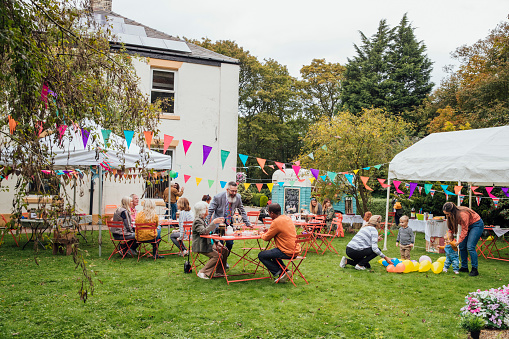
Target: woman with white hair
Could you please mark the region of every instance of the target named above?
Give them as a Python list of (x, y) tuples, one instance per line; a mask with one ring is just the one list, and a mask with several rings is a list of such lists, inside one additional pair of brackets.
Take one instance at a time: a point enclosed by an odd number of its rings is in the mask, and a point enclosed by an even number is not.
[(132, 200), (129, 196), (126, 196), (121, 199), (121, 204), (114, 213), (112, 221), (122, 221), (124, 226), (123, 231), (119, 228), (112, 228), (111, 231), (114, 239), (119, 240), (126, 240), (126, 244), (119, 245), (120, 254), (124, 257), (127, 249), (130, 254), (134, 256), (138, 254), (135, 251), (138, 245), (135, 239), (135, 233), (132, 227), (131, 222), (130, 207)]
[[(146, 241), (152, 241), (157, 240), (154, 242), (152, 242), (153, 250), (153, 254), (154, 258), (159, 259), (164, 258), (158, 254), (158, 246), (161, 240), (161, 228), (159, 225), (159, 218), (156, 212), (155, 208), (155, 204), (153, 200), (144, 200), (143, 210), (137, 214), (135, 221), (138, 231), (136, 240), (141, 242)], [(143, 229), (149, 227), (141, 224), (147, 224), (149, 223), (155, 223), (157, 226), (157, 230)]]
[(384, 258), (390, 264), (392, 264), (391, 260), (382, 253), (378, 246), (378, 242), (382, 239), (378, 234), (377, 227), (379, 226), (381, 219), (381, 215), (374, 215), (369, 220), (366, 225), (365, 224), (346, 246), (346, 253), (349, 258), (343, 257), (340, 263), (340, 268), (345, 268), (347, 264), (353, 266), (358, 270), (365, 270), (371, 268), (369, 262), (377, 256)]
[[(219, 252), (222, 252), (222, 262), (225, 263), (228, 255), (228, 250), (221, 244), (217, 242), (213, 245), (210, 239), (202, 238), (201, 235), (207, 235), (218, 227), (217, 224), (224, 222), (224, 217), (219, 217), (215, 219), (207, 226), (206, 222), (206, 218), (208, 214), (208, 206), (205, 202), (201, 201), (194, 205), (194, 212), (195, 218), (192, 227), (192, 252), (200, 253), (210, 258), (203, 268), (199, 271), (198, 276), (203, 279), (209, 279), (219, 259)], [(218, 265), (214, 276), (220, 276), (224, 275), (224, 270), (222, 265)]]

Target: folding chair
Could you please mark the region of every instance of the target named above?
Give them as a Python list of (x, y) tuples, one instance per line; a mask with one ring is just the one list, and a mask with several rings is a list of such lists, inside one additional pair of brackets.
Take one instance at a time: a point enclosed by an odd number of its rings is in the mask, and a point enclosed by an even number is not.
[(187, 249), (190, 253), (191, 249), (191, 246), (192, 230), (193, 221), (186, 221), (183, 223), (184, 235), (181, 234), (180, 236), (181, 240), (179, 240), (183, 243), (185, 241), (187, 241)]
[(117, 205), (107, 205), (105, 206), (104, 217), (107, 219), (105, 220), (110, 220), (112, 219), (115, 212), (117, 208)]
[[(312, 233), (308, 233), (304, 234), (297, 235), (297, 238), (295, 242), (294, 252), (293, 256), (289, 259), (280, 259), (283, 260), (288, 260), (287, 264), (283, 267), (278, 261), (278, 263), (282, 270), (282, 274), (286, 274), (294, 286), (296, 286), (294, 280), (296, 271), (304, 281), (309, 284), (300, 270), (300, 266), (302, 262), (306, 257), (312, 237)], [(296, 251), (299, 247), (301, 248), (300, 254)], [(279, 281), (275, 282), (279, 284)]]
[[(7, 221), (3, 215), (1, 215), (2, 218), (5, 224), (5, 225), (0, 227), (0, 232), (2, 232), (2, 236), (0, 240), (0, 245), (4, 243), (3, 242), (4, 236), (7, 231), (10, 233), (14, 240), (17, 246), (19, 247), (18, 241), (13, 233), (13, 228), (7, 226)], [(28, 240), (28, 235), (27, 238)]]
[(323, 221), (324, 223), (326, 219), (326, 215), (315, 215), (311, 221), (317, 221), (321, 222)]
[(389, 212), (388, 214), (389, 220), (392, 216), (391, 222), (381, 222), (379, 228), (379, 235), (383, 235), (385, 232), (385, 223), (387, 223), (388, 232), (388, 236), (393, 235), (391, 236), (395, 236), (391, 229), (392, 226), (395, 225), (395, 212)]
[[(158, 254), (158, 249), (161, 239), (157, 239), (157, 223), (137, 223), (135, 228), (136, 240), (139, 246), (138, 249), (138, 263), (141, 257), (148, 256), (153, 256), (156, 261)], [(138, 240), (141, 230), (146, 231), (153, 231), (156, 236), (153, 239), (141, 241)], [(151, 253), (154, 246), (156, 250), (155, 256)], [(153, 245), (147, 250), (147, 244)]]
[[(326, 251), (328, 249), (332, 252), (334, 251), (335, 253), (339, 255), (339, 254), (335, 248), (333, 247), (332, 242), (337, 236), (337, 231), (332, 226), (334, 225), (334, 221), (332, 225), (331, 223), (331, 228), (327, 231), (327, 227), (322, 227), (322, 233), (321, 233), (317, 235), (325, 246), (325, 248), (322, 253), (322, 256)], [(342, 224), (341, 226), (340, 225), (342, 231)]]
[(340, 218), (334, 218), (332, 222), (331, 229), (334, 229), (335, 231), (335, 237), (344, 237), (344, 232), (342, 224), (342, 216), (338, 217)]
[(252, 226), (256, 226), (258, 224), (259, 220), (258, 220), (260, 213), (260, 211), (251, 211), (246, 213), (249, 220)]
[[(131, 239), (127, 240), (125, 238), (124, 229), (124, 225), (122, 221), (110, 221), (108, 220), (106, 224), (108, 228), (110, 236), (110, 240), (111, 240), (114, 246), (114, 251), (113, 251), (108, 259), (109, 260), (114, 254), (118, 253), (122, 256), (122, 260), (126, 256), (130, 249), (131, 245), (129, 245), (129, 241), (131, 241)], [(116, 229), (119, 228), (122, 230), (122, 239), (115, 239), (113, 236), (112, 229)], [(127, 249), (124, 254), (120, 250), (120, 246), (124, 244), (127, 248)]]

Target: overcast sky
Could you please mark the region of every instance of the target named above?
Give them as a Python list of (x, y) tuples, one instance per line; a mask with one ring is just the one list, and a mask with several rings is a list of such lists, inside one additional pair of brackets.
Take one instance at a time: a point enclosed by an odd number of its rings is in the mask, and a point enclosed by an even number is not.
[(445, 75), (442, 67), (456, 63), (449, 55), (458, 47), (465, 44), (469, 45), (486, 36), (499, 23), (506, 20), (509, 13), (509, 0), (429, 0), (364, 0), (342, 1), (260, 0), (256, 1), (228, 0), (213, 1), (207, 0), (182, 1), (170, 0), (113, 0), (113, 11), (170, 35), (198, 39), (206, 36), (212, 40), (233, 40), (260, 60), (271, 58), (288, 67), (290, 74), (297, 77), (302, 66), (310, 64), (313, 58), (324, 58), (329, 62), (337, 62), (344, 64), (355, 55), (353, 44), (360, 44), (359, 30), (368, 36), (374, 35), (381, 19), (386, 19), (391, 27), (395, 27), (406, 12), (414, 28), (417, 38), (426, 44), (429, 58), (434, 62), (432, 77), (437, 85)]

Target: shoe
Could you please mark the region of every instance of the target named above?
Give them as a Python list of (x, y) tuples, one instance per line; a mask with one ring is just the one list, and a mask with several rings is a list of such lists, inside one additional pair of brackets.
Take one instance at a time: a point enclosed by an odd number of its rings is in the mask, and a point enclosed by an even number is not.
[(357, 264), (355, 267), (356, 270), (366, 270), (366, 268)]
[(285, 282), (289, 280), (289, 278), (287, 274), (287, 272), (286, 272), (282, 274), (275, 280), (275, 283)]
[(153, 257), (156, 259), (163, 259), (164, 257), (160, 255), (157, 255)]
[(225, 276), (224, 273), (216, 272), (215, 272), (213, 276), (214, 278), (223, 277)]
[(473, 266), (469, 275), (470, 276), (478, 276), (479, 274), (477, 268), (474, 267)]
[(462, 272), (469, 273), (469, 272), (468, 268), (462, 267), (459, 269), (459, 272)]
[(275, 281), (278, 279), (282, 272), (282, 270), (279, 270), (277, 273), (273, 274), (274, 280)]
[(228, 263), (226, 263), (225, 267), (227, 270), (231, 268), (230, 267)]
[(211, 279), (203, 273), (199, 272), (197, 275), (198, 277), (206, 280)]
[(459, 274), (459, 271), (454, 271), (454, 274)]
[(130, 250), (129, 248), (128, 253), (133, 256), (138, 256), (138, 253), (135, 251), (131, 249)]
[(188, 251), (186, 250), (184, 250), (181, 255), (183, 257), (185, 257), (188, 253)]
[(345, 268), (347, 263), (347, 259), (344, 255), (342, 258), (339, 266), (342, 268)]
[(442, 271), (445, 273), (449, 272), (448, 271), (448, 269), (444, 268)]

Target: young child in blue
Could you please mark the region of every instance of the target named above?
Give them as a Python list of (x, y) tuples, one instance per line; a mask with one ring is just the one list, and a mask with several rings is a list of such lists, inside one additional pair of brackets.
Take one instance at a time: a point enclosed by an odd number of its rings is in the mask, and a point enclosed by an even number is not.
[(445, 242), (445, 246), (439, 246), (440, 249), (444, 249), (446, 254), (446, 259), (444, 263), (443, 273), (446, 273), (451, 264), (455, 274), (459, 274), (459, 259), (457, 250), (457, 244), (455, 240), (453, 235), (448, 231), (444, 237)]

